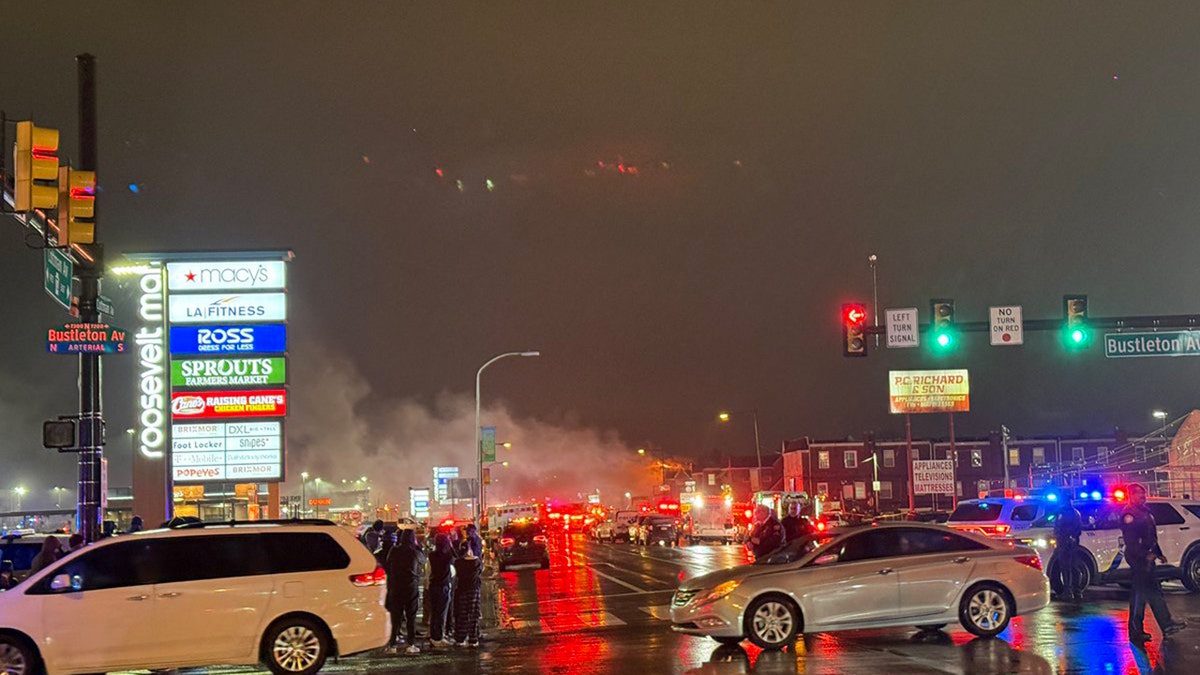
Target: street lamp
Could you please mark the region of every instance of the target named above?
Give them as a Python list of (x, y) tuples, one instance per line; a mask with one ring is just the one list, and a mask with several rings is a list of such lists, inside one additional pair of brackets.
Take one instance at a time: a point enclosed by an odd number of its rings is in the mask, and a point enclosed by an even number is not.
[(481, 395), (481, 377), (483, 372), (487, 367), (500, 360), (510, 357), (540, 357), (540, 351), (534, 350), (526, 351), (508, 352), (497, 355), (486, 362), (477, 370), (475, 393), (475, 447), (478, 465), (477, 480), (478, 498), (475, 511), (475, 519), (478, 523), (485, 507), (484, 500), (485, 495), (483, 481), (483, 456), (480, 437)]
[(1155, 409), (1157, 410), (1152, 411), (1152, 417), (1160, 421), (1161, 422), (1166, 420), (1168, 416), (1168, 412), (1164, 410)]
[(879, 485), (878, 472), (878, 457), (876, 452), (872, 450), (871, 457), (864, 460), (864, 462), (871, 462), (873, 466), (873, 472), (872, 493), (875, 498), (875, 510), (877, 514), (879, 511), (879, 500), (878, 489)]
[[(315, 477), (314, 480), (316, 499), (319, 501), (321, 497), (321, 493), (320, 489), (322, 481), (321, 477)], [(314, 508), (314, 517), (320, 517), (319, 509), (319, 505)]]
[(27, 493), (27, 489), (23, 486), (18, 486), (13, 489), (15, 500), (15, 511), (20, 511), (22, 507), (22, 497)]
[(302, 516), (307, 510), (306, 488), (309, 476), (308, 471), (302, 471), (300, 475), (302, 479), (302, 490), (300, 510)]
[(732, 413), (725, 411), (718, 412), (718, 420), (723, 423), (728, 423), (735, 414), (748, 414), (752, 415), (755, 438), (755, 443), (756, 455), (760, 482), (762, 477), (761, 474), (762, 467), (761, 448), (759, 432), (759, 427), (756, 408), (754, 410)]
[(55, 498), (56, 508), (61, 508), (61, 502), (62, 494), (67, 491), (65, 488), (57, 486), (51, 488), (51, 490)]

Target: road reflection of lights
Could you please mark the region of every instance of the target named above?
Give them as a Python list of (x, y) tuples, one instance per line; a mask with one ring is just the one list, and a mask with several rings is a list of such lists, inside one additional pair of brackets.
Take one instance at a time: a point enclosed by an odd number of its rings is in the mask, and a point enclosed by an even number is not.
[(608, 640), (603, 634), (590, 633), (571, 633), (553, 637), (542, 651), (538, 662), (543, 673), (558, 675), (565, 673), (598, 673), (607, 672), (611, 664), (607, 663), (610, 647)]

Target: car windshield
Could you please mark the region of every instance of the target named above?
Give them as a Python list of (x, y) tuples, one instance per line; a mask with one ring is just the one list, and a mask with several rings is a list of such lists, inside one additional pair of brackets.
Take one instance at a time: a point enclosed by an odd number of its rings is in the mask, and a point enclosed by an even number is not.
[(1000, 518), (1003, 504), (992, 502), (963, 502), (957, 506), (949, 518), (949, 522), (967, 522), (994, 521)]
[(674, 520), (667, 518), (650, 518), (648, 521), (648, 525), (655, 526), (670, 526), (674, 525)]
[(753, 564), (758, 565), (777, 565), (795, 562), (832, 539), (833, 535), (822, 533), (821, 534), (807, 535), (788, 543), (774, 552), (758, 558)]
[(503, 536), (512, 537), (529, 537), (541, 534), (542, 530), (541, 525), (534, 523), (517, 523), (506, 526), (503, 532)]

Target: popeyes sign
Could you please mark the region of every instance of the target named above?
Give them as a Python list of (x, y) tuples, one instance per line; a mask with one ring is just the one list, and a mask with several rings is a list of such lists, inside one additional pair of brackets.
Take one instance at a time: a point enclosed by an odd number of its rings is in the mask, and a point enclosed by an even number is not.
[(890, 412), (894, 414), (907, 414), (953, 412), (968, 412), (970, 407), (968, 370), (952, 370), (889, 371), (889, 390)]
[(204, 419), (218, 419), (252, 417), (281, 417), (286, 415), (287, 392), (283, 389), (267, 389), (251, 391), (173, 392), (171, 399), (171, 411), (173, 420)]

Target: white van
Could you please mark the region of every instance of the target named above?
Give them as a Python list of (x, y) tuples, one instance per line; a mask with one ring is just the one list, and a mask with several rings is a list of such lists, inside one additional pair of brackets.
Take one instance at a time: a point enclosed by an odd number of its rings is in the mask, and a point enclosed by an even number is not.
[(277, 675), (311, 675), (319, 670), (330, 655), (346, 655), (386, 646), (390, 621), (382, 604), (386, 576), (371, 554), (347, 531), (327, 521), (260, 522), (219, 525), (195, 524), (175, 529), (155, 530), (104, 540), (65, 557), (0, 595), (0, 671), (12, 675), (65, 675), (139, 669), (170, 669), (216, 665), (250, 665), (261, 663)]

